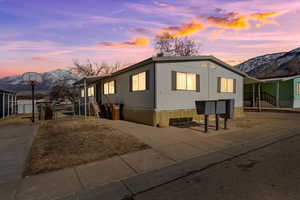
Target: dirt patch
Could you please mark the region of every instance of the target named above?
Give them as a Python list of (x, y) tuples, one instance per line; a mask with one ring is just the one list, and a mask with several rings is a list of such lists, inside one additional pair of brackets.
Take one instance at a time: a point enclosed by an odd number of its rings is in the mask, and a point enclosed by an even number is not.
[(75, 119), (63, 119), (52, 121), (45, 121), (40, 123), (40, 127), (32, 148), (30, 157), (24, 175), (32, 175), (56, 170), (105, 159), (116, 155), (120, 155), (135, 151), (142, 150), (150, 147), (142, 143), (132, 136), (122, 132), (102, 123), (101, 120), (92, 118), (84, 119)]

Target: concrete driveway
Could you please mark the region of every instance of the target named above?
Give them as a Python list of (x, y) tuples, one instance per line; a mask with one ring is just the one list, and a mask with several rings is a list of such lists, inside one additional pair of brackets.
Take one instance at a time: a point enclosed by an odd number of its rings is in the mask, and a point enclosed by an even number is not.
[[(85, 197), (95, 194), (88, 189), (100, 187), (97, 191), (102, 193), (104, 191), (117, 196), (124, 190), (123, 181), (130, 176), (127, 187), (131, 187), (131, 191), (137, 191), (144, 190), (146, 186), (150, 188), (154, 185), (167, 182), (177, 176), (197, 170), (211, 162), (215, 162), (244, 153), (250, 149), (259, 147), (283, 137), (288, 137), (292, 134), (298, 133), (300, 129), (300, 114), (270, 113), (248, 113), (246, 118), (239, 121), (246, 120), (242, 124), (244, 128), (230, 130), (217, 132), (211, 130), (210, 134), (204, 134), (196, 129), (171, 127), (169, 128), (159, 128), (123, 121), (101, 120), (101, 123), (109, 125), (125, 133), (131, 134), (145, 143), (152, 147), (152, 149), (141, 151), (113, 157), (109, 159), (43, 174), (26, 178), (20, 181), (17, 187), (8, 184), (4, 185), (7, 189), (0, 185), (0, 198), (3, 189), (5, 199), (29, 200), (36, 199), (43, 200), (63, 198), (72, 195), (83, 194), (84, 198), (79, 199), (94, 199)], [(20, 144), (25, 143), (25, 137), (17, 137), (21, 130), (30, 129), (34, 130), (34, 127), (20, 127), (19, 130), (10, 129), (11, 135), (16, 135), (15, 141), (20, 140)], [(101, 186), (111, 182), (117, 182), (115, 186), (118, 191), (112, 190), (111, 187), (104, 189)], [(5, 192), (15, 187), (13, 196), (9, 192), (5, 197)], [(247, 143), (256, 140), (255, 146)], [(259, 124), (254, 127), (249, 126), (250, 123)], [(164, 170), (171, 169), (171, 172), (165, 173)], [(114, 198), (99, 198), (97, 199), (115, 199)], [(78, 199), (77, 197), (66, 198), (69, 199)], [(148, 180), (147, 176), (153, 177)], [(183, 167), (178, 168), (182, 163)], [(196, 160), (201, 157), (200, 161)], [(16, 169), (15, 175), (18, 174)], [(117, 189), (121, 187), (120, 191)]]
[(22, 174), (27, 156), (28, 156), (33, 139), (37, 129), (37, 126), (29, 125), (19, 125), (17, 126), (9, 125), (7, 126), (0, 126), (0, 184), (8, 182), (17, 180), (22, 178)]
[(250, 141), (257, 138), (280, 133), (283, 131), (290, 131), (292, 132), (300, 129), (300, 113), (269, 113), (265, 112), (261, 113), (256, 113), (246, 113), (246, 117), (241, 119), (236, 119), (231, 122), (232, 128), (228, 130), (215, 131), (213, 126), (211, 127), (209, 133), (203, 133), (203, 127), (177, 128), (178, 127), (158, 128), (126, 121), (103, 121), (103, 123), (107, 123), (115, 128), (132, 135), (150, 146), (156, 151), (175, 162), (185, 160), (214, 151), (235, 145), (239, 143)]

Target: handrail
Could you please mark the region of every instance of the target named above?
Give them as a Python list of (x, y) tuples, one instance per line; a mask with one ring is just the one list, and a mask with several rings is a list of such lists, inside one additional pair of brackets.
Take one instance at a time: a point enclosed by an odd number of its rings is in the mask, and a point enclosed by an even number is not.
[[(276, 106), (276, 97), (268, 93), (269, 92), (262, 91), (261, 94), (260, 100), (263, 101), (265, 101), (274, 106)], [(249, 97), (247, 98), (244, 97), (244, 100), (250, 101), (254, 101), (253, 100), (252, 94), (254, 93), (249, 94), (251, 93), (247, 93), (244, 95)], [(255, 99), (257, 105), (258, 103), (258, 96), (257, 93)]]
[(261, 100), (268, 102), (268, 103), (273, 105), (276, 106), (276, 97), (266, 92), (261, 92)]

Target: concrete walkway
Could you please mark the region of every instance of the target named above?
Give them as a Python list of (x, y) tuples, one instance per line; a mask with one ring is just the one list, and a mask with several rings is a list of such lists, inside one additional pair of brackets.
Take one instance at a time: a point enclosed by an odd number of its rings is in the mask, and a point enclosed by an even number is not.
[(0, 128), (0, 184), (7, 182), (16, 180), (22, 178), (22, 174), (24, 167), (34, 136), (36, 132), (37, 128), (36, 126), (27, 125), (25, 126), (5, 126)]
[[(259, 138), (227, 148), (221, 149), (217, 151), (193, 158), (185, 161), (179, 162), (173, 165), (157, 170), (124, 179), (113, 183), (84, 190), (76, 194), (61, 198), (59, 200), (124, 200), (143, 199), (143, 197), (151, 191), (155, 191), (160, 188), (164, 188), (160, 192), (166, 195), (163, 196), (159, 193), (146, 199), (155, 199), (151, 197), (156, 197), (159, 199), (170, 199), (167, 197), (174, 196), (180, 199), (184, 199), (182, 192), (187, 193), (187, 189), (192, 189), (184, 186), (191, 183), (188, 178), (200, 172), (239, 157), (244, 156), (249, 153), (258, 151), (273, 144), (282, 142), (287, 140), (292, 141), (300, 137), (300, 131), (295, 129), (294, 131), (286, 130), (277, 131), (275, 134)], [(216, 177), (212, 177), (212, 179), (217, 181), (228, 180), (219, 175)], [(169, 187), (170, 183), (178, 183), (175, 187), (176, 192), (171, 191)], [(199, 178), (195, 181), (202, 183), (206, 187), (206, 182)], [(201, 195), (198, 188), (197, 191), (197, 195)], [(212, 190), (209, 195), (214, 196), (211, 192), (217, 192)], [(236, 182), (235, 178), (231, 179), (231, 181)], [(223, 175), (227, 178), (230, 174)]]
[[(195, 170), (206, 165), (208, 161), (215, 161), (215, 159), (224, 159), (237, 155), (266, 144), (266, 142), (273, 142), (283, 137), (287, 137), (292, 134), (299, 133), (300, 127), (299, 121), (300, 119), (300, 114), (278, 114), (270, 116), (269, 114), (259, 113), (251, 116), (257, 118), (270, 118), (269, 122), (254, 128), (250, 128), (241, 130), (213, 132), (209, 134), (203, 134), (196, 129), (184, 128), (157, 128), (124, 121), (115, 121), (103, 120), (102, 122), (134, 136), (153, 148), (138, 152), (136, 152), (114, 157), (109, 159), (58, 171), (25, 178), (15, 186), (13, 183), (4, 185), (9, 189), (16, 187), (17, 192), (15, 196), (6, 196), (6, 200), (30, 200), (34, 199), (43, 200), (64, 198), (70, 196), (70, 199), (80, 199), (77, 194), (85, 196), (96, 195), (93, 191), (100, 191), (92, 188), (101, 188), (101, 195), (106, 192), (116, 197), (129, 193), (121, 180), (130, 180), (127, 185), (130, 189), (129, 194), (143, 190), (148, 187), (170, 179), (194, 169)], [(201, 157), (206, 159), (206, 161), (188, 162), (185, 160), (196, 160)], [(120, 181), (107, 188), (103, 185), (116, 181)], [(187, 163), (184, 168), (176, 168), (181, 163)], [(169, 173), (164, 174), (164, 169), (170, 169)], [(5, 194), (0, 188), (0, 197)], [(257, 142), (254, 145), (250, 144), (251, 141)], [(115, 199), (111, 197), (101, 199)], [(152, 176), (149, 180), (147, 176)]]

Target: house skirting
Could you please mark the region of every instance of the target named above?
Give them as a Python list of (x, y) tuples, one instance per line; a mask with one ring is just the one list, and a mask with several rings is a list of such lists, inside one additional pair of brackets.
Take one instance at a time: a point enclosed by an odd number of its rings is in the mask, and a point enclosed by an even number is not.
[(148, 125), (155, 126), (156, 126), (155, 113), (155, 111), (153, 110), (138, 110), (128, 109), (124, 109), (123, 112), (123, 116), (125, 120), (130, 121), (136, 122)]
[[(124, 117), (125, 120), (132, 121), (149, 125), (154, 126), (164, 127), (168, 127), (169, 125), (170, 119), (187, 118), (191, 118), (194, 120), (203, 120), (204, 116), (203, 115), (199, 115), (196, 113), (196, 109), (189, 109), (169, 110), (165, 111), (145, 110), (138, 110), (124, 109), (123, 113)], [(244, 114), (243, 107), (237, 107), (239, 108), (235, 108), (235, 118), (243, 117)], [(215, 116), (211, 116), (212, 120)]]
[(298, 100), (294, 100), (293, 107), (294, 108), (300, 108), (300, 100), (296, 99)]

